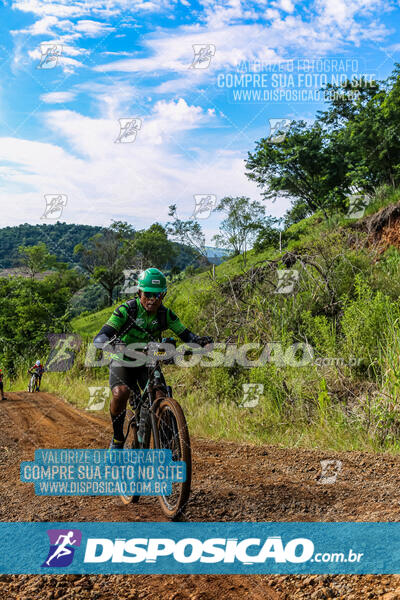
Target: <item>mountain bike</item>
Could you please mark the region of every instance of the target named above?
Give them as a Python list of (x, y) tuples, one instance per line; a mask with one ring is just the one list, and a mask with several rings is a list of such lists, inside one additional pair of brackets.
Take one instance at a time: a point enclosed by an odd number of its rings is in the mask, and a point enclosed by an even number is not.
[[(162, 355), (165, 341), (161, 344), (153, 341), (142, 350), (146, 355), (150, 351), (153, 358), (152, 364), (147, 366), (148, 378), (142, 394), (134, 403), (133, 392), (129, 400), (129, 404), (132, 415), (127, 421), (125, 437), (125, 448), (136, 449), (171, 449), (173, 461), (184, 461), (186, 465), (186, 478), (184, 482), (172, 482), (172, 493), (168, 495), (159, 495), (158, 499), (163, 513), (172, 520), (182, 514), (190, 494), (192, 468), (190, 438), (186, 420), (182, 409), (178, 402), (172, 397), (172, 388), (166, 384), (161, 368)], [(141, 495), (120, 495), (123, 504), (137, 503)], [(173, 338), (165, 338), (170, 343), (177, 343)], [(127, 345), (118, 343), (121, 349)], [(170, 359), (164, 360), (167, 364)]]
[(35, 392), (39, 390), (39, 377), (37, 373), (32, 373), (29, 381), (28, 388), (28, 392)]

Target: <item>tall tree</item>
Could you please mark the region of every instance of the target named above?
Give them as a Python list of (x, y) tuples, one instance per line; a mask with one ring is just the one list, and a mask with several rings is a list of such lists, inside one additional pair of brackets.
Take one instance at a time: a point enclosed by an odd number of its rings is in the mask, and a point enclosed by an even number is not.
[(48, 333), (53, 332), (61, 333), (68, 331), (70, 315), (69, 307), (72, 296), (77, 291), (85, 284), (84, 280), (74, 268), (54, 270), (51, 274), (40, 279), (28, 278), (20, 276), (0, 278), (0, 355), (2, 363), (8, 371), (15, 374), (22, 366), (26, 360), (31, 360), (34, 355), (38, 358), (46, 356), (48, 348)]
[(207, 252), (205, 246), (205, 236), (199, 223), (194, 219), (183, 220), (178, 217), (176, 205), (169, 205), (169, 213), (168, 213), (172, 220), (166, 224), (166, 231), (171, 237), (192, 249), (195, 253), (196, 260), (202, 264), (209, 264), (207, 257)]
[(155, 223), (146, 230), (137, 231), (133, 239), (129, 244), (131, 252), (134, 257), (135, 263), (140, 263), (140, 268), (155, 267), (161, 269), (165, 268), (168, 264), (171, 269), (174, 263), (174, 259), (178, 253), (176, 247), (168, 238), (165, 228), (160, 223)]
[(47, 269), (50, 269), (56, 266), (57, 261), (57, 257), (49, 253), (46, 244), (40, 241), (37, 245), (27, 246), (20, 245), (18, 249), (21, 263), (24, 266), (31, 278)]
[(256, 201), (252, 201), (246, 197), (243, 196), (239, 197), (225, 197), (220, 201), (215, 210), (225, 213), (226, 217), (220, 224), (220, 233), (214, 236), (213, 239), (216, 243), (224, 248), (232, 250), (235, 255), (243, 254), (244, 265), (246, 262), (247, 250), (256, 237), (261, 228), (265, 225), (265, 209), (263, 205)]
[(88, 244), (78, 244), (73, 251), (80, 256), (80, 262), (83, 267), (90, 275), (92, 280), (100, 284), (106, 290), (108, 301), (108, 305), (111, 306), (113, 301), (113, 293), (115, 288), (123, 283), (125, 278), (124, 269), (128, 268), (132, 260), (130, 243), (131, 239), (126, 239), (127, 234), (133, 237), (134, 232), (131, 226), (126, 223), (116, 222), (109, 228), (89, 239)]
[(304, 121), (293, 122), (283, 142), (273, 144), (269, 138), (263, 138), (257, 143), (255, 152), (249, 154), (246, 166), (248, 170), (247, 176), (262, 188), (264, 197), (273, 199), (285, 197), (306, 204), (311, 213), (320, 209), (327, 219), (330, 212), (342, 209), (346, 206), (346, 195), (350, 188), (350, 182), (347, 176), (347, 167), (345, 161), (345, 142), (337, 132), (330, 132), (318, 122), (309, 127)]

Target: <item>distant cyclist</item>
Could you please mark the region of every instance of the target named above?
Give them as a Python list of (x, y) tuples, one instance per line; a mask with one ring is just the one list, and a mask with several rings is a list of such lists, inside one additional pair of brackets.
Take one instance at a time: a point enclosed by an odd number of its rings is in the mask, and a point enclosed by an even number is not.
[[(204, 346), (213, 341), (211, 337), (199, 337), (187, 329), (172, 310), (164, 306), (162, 302), (167, 290), (166, 279), (162, 272), (155, 268), (148, 268), (139, 275), (138, 282), (138, 297), (127, 301), (115, 309), (110, 318), (94, 339), (94, 345), (99, 348), (106, 346), (110, 339), (116, 337), (127, 345), (140, 342), (148, 343), (152, 338), (161, 340), (161, 331), (171, 329), (185, 343), (195, 343)], [(139, 387), (143, 390), (147, 381), (147, 366), (141, 366), (137, 367), (125, 366), (111, 360), (109, 382), (112, 393), (110, 409), (114, 435), (110, 445), (111, 449), (123, 448), (124, 440), (123, 428), (125, 418), (127, 401), (132, 390), (135, 398), (139, 393)]]
[(28, 373), (32, 375), (35, 374), (37, 377), (37, 391), (40, 391), (40, 387), (42, 376), (45, 370), (43, 365), (42, 365), (40, 360), (37, 360), (33, 366), (29, 369), (28, 368)]
[(3, 385), (3, 372), (1, 368), (0, 369), (0, 392), (2, 401), (8, 399), (4, 396)]

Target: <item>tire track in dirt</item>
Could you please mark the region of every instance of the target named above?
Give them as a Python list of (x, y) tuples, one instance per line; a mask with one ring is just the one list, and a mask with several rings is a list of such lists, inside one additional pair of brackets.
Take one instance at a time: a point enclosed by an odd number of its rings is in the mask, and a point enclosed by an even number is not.
[[(186, 521), (397, 521), (400, 516), (400, 458), (389, 455), (376, 455), (358, 452), (330, 453), (314, 450), (291, 449), (198, 439), (192, 441), (193, 463), (193, 478), (192, 493), (185, 516)], [(6, 401), (0, 403), (0, 521), (165, 521), (156, 498), (142, 498), (138, 504), (126, 507), (114, 497), (39, 497), (34, 494), (33, 485), (19, 482), (19, 463), (23, 460), (33, 460), (36, 448), (103, 448), (108, 446), (112, 431), (108, 416), (80, 411), (51, 393), (8, 393)], [(83, 598), (145, 598), (171, 600), (230, 600), (251, 598), (272, 600), (295, 598), (383, 598), (400, 585), (395, 576), (196, 576), (77, 576), (0, 576), (0, 598), (18, 598), (22, 600), (37, 598)], [(335, 485), (319, 485), (320, 461), (327, 458), (340, 459), (344, 465)], [(53, 587), (55, 595), (48, 595)]]

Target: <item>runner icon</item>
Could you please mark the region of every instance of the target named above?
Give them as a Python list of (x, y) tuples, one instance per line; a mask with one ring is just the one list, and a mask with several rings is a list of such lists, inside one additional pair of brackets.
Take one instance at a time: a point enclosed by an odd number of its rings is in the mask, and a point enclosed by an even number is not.
[[(61, 534), (58, 538), (56, 542), (57, 548), (51, 557), (45, 563), (49, 566), (51, 561), (56, 557), (60, 558), (60, 557), (68, 555), (72, 553), (71, 549), (67, 548), (67, 545), (72, 545), (77, 542), (76, 538), (74, 541), (73, 537), (74, 533), (70, 530), (67, 534)], [(60, 540), (64, 540), (61, 543)]]

